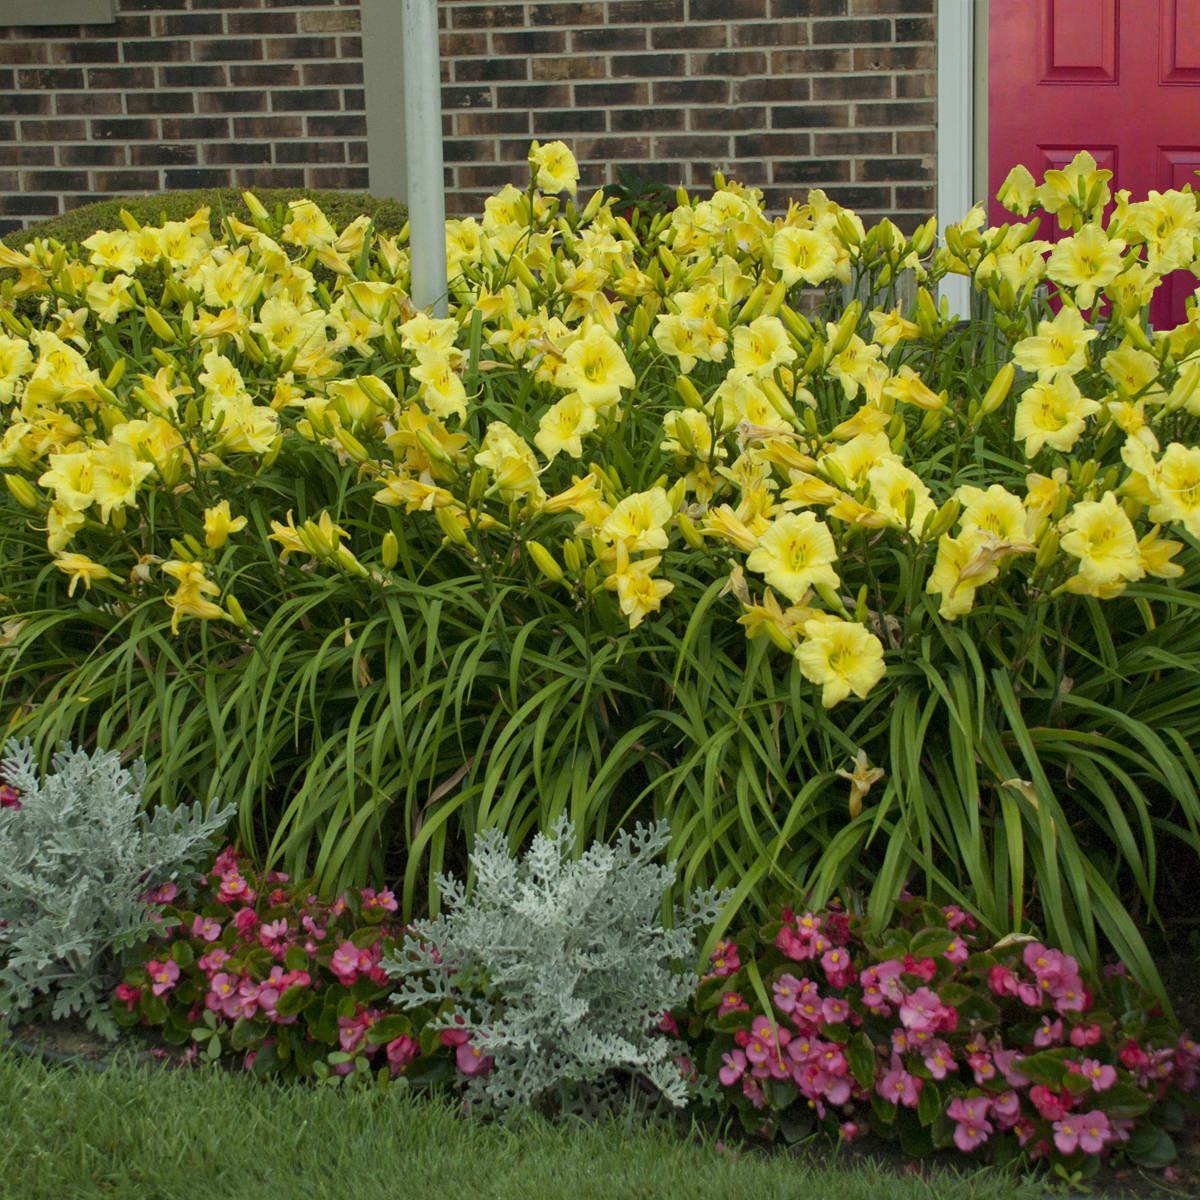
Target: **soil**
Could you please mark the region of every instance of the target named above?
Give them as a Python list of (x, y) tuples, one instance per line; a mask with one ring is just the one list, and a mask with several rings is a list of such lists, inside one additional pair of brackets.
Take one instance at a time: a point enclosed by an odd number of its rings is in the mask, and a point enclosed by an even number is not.
[[(73, 1063), (90, 1070), (102, 1071), (115, 1064), (178, 1066), (185, 1048), (166, 1044), (152, 1028), (125, 1029), (119, 1041), (111, 1042), (89, 1029), (79, 1019), (29, 1023), (14, 1030), (8, 1041), (21, 1052), (54, 1063)], [(1049, 1194), (1074, 1200), (1084, 1194), (1116, 1200), (1200, 1200), (1200, 1139), (1183, 1145), (1173, 1166), (1155, 1171), (1128, 1166), (1103, 1170), (1086, 1183), (1086, 1193), (1074, 1190), (1058, 1180), (1048, 1179)], [(1160, 958), (1159, 967), (1182, 1026), (1194, 1033), (1200, 1033), (1200, 971), (1195, 953), (1181, 956)], [(842, 1155), (876, 1159), (902, 1174), (927, 1175), (934, 1162), (911, 1161), (890, 1145), (870, 1139), (839, 1150)], [(961, 1158), (949, 1154), (942, 1165), (961, 1168)]]

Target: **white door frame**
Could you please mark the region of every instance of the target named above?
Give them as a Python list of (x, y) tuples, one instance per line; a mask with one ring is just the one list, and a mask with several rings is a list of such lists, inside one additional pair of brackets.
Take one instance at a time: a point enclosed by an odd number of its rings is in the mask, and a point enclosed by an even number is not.
[[(962, 220), (975, 202), (986, 200), (987, 180), (986, 139), (987, 103), (987, 0), (937, 0), (937, 215), (939, 229)], [(940, 294), (949, 298), (951, 308), (963, 313), (968, 311), (968, 281), (963, 277), (949, 276), (940, 283)]]

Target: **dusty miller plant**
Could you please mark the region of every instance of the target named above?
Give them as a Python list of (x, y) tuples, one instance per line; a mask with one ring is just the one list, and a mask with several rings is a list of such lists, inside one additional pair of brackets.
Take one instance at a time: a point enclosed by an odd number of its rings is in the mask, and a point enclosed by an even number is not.
[(20, 806), (0, 810), (0, 1024), (27, 1010), (57, 1018), (79, 1013), (91, 1028), (114, 1038), (118, 1030), (108, 1013), (113, 988), (120, 979), (123, 954), (158, 929), (143, 898), (149, 889), (194, 873), (198, 864), (212, 853), (211, 836), (223, 828), (234, 811), (217, 803), (140, 811), (145, 767), (141, 760), (127, 771), (115, 751), (88, 753), (67, 747), (54, 756), (51, 773), (39, 778), (30, 742), (8, 741), (0, 771), (5, 783), (18, 791)]
[(416, 922), (402, 944), (383, 964), (399, 985), (391, 1000), (405, 1007), (432, 1004), (440, 1009), (434, 1028), (470, 1032), (472, 1044), (494, 1060), (490, 1071), (468, 1078), (466, 1098), (497, 1110), (536, 1104), (564, 1109), (588, 1109), (596, 1097), (612, 1093), (615, 1072), (648, 1079), (672, 1105), (684, 1104), (688, 1086), (675, 1061), (682, 1045), (658, 1029), (660, 1014), (692, 996), (698, 979), (688, 966), (696, 961), (696, 931), (715, 921), (727, 894), (710, 890), (690, 894), (669, 928), (663, 922), (664, 896), (674, 880), (674, 866), (653, 861), (670, 840), (667, 823), (620, 833), (613, 847), (594, 842), (579, 858), (570, 858), (574, 828), (564, 816), (548, 835), (537, 834), (523, 860), (516, 860), (498, 830), (481, 833), (471, 860), (475, 875), (472, 895), (455, 878), (439, 877), (445, 907), (440, 917)]

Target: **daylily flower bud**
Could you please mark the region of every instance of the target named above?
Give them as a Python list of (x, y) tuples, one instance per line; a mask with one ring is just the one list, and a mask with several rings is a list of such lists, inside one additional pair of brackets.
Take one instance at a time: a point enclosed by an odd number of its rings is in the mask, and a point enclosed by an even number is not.
[(28, 509), (35, 509), (40, 507), (40, 501), (37, 493), (29, 482), (23, 476), (6, 472), (4, 476), (4, 482), (10, 493), (22, 506)]
[(245, 191), (241, 196), (251, 215), (252, 219), (256, 224), (263, 223), (269, 223), (269, 214), (257, 197), (251, 191)]
[(835, 336), (828, 352), (831, 359), (835, 357), (846, 349), (855, 333), (862, 313), (862, 304), (857, 299), (850, 303), (837, 324)]
[(540, 572), (553, 582), (562, 584), (566, 583), (564, 572), (548, 549), (539, 542), (531, 539), (526, 541), (525, 545), (530, 557)]
[(813, 336), (813, 326), (803, 315), (785, 304), (780, 306), (778, 316), (789, 332), (802, 343), (809, 343)]
[(642, 303), (635, 311), (629, 329), (631, 343), (633, 347), (641, 346), (648, 337), (650, 329), (651, 315), (647, 306)]
[(459, 521), (458, 513), (445, 506), (439, 506), (434, 509), (434, 517), (445, 536), (454, 543), (468, 549), (473, 549), (469, 540)]
[(156, 335), (164, 341), (171, 343), (177, 342), (180, 337), (157, 309), (153, 307), (146, 307), (144, 314), (149, 325)]
[(787, 293), (787, 286), (780, 280), (774, 286), (766, 297), (758, 316), (774, 316), (778, 311)]
[(766, 279), (761, 277), (744, 302), (739, 314), (739, 322), (748, 323), (758, 315), (758, 308), (766, 293)]
[(693, 549), (704, 552), (706, 548), (701, 534), (690, 518), (684, 512), (678, 512), (675, 519), (678, 528), (686, 543)]
[(684, 375), (676, 376), (675, 385), (676, 389), (682, 400), (689, 408), (699, 410), (703, 408), (703, 400), (691, 379)]
[(338, 430), (336, 439), (348, 456), (356, 462), (366, 462), (369, 457), (367, 450), (358, 439), (343, 427)]
[(225, 598), (225, 606), (228, 613), (235, 623), (244, 630), (249, 630), (251, 627), (249, 622), (240, 603), (234, 595), (228, 594)]
[(1003, 365), (997, 373), (980, 403), (979, 410), (980, 416), (985, 416), (993, 412), (1003, 404), (1008, 395), (1015, 377), (1015, 368), (1012, 362), (1008, 362)]
[(604, 202), (604, 195), (602, 190), (593, 193), (584, 209), (580, 215), (580, 224), (589, 222), (594, 218)]
[(1055, 524), (1050, 524), (1039, 543), (1035, 558), (1035, 567), (1040, 570), (1048, 569), (1056, 559), (1058, 554), (1060, 537)]
[(951, 498), (935, 511), (929, 515), (923, 525), (920, 537), (921, 541), (936, 540), (949, 531), (959, 517), (962, 506), (958, 499)]

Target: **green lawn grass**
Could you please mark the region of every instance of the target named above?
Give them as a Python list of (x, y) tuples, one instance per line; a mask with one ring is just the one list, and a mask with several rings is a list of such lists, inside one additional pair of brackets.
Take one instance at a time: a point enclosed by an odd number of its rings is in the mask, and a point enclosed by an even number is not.
[(1045, 1186), (992, 1171), (909, 1175), (823, 1147), (804, 1158), (720, 1149), (712, 1138), (690, 1137), (637, 1120), (600, 1125), (552, 1124), (527, 1114), (509, 1124), (462, 1119), (448, 1103), (413, 1098), (396, 1090), (344, 1092), (299, 1085), (282, 1086), (214, 1068), (184, 1071), (117, 1065), (102, 1073), (45, 1064), (7, 1049), (0, 1051), (0, 1093), (5, 1099), (5, 1134), (0, 1139), (0, 1195), (26, 1198), (127, 1197), (131, 1200), (284, 1200), (302, 1196), (370, 1200), (435, 1197), (439, 1200), (570, 1200), (794, 1198), (809, 1200), (1029, 1200), (1046, 1195)]

